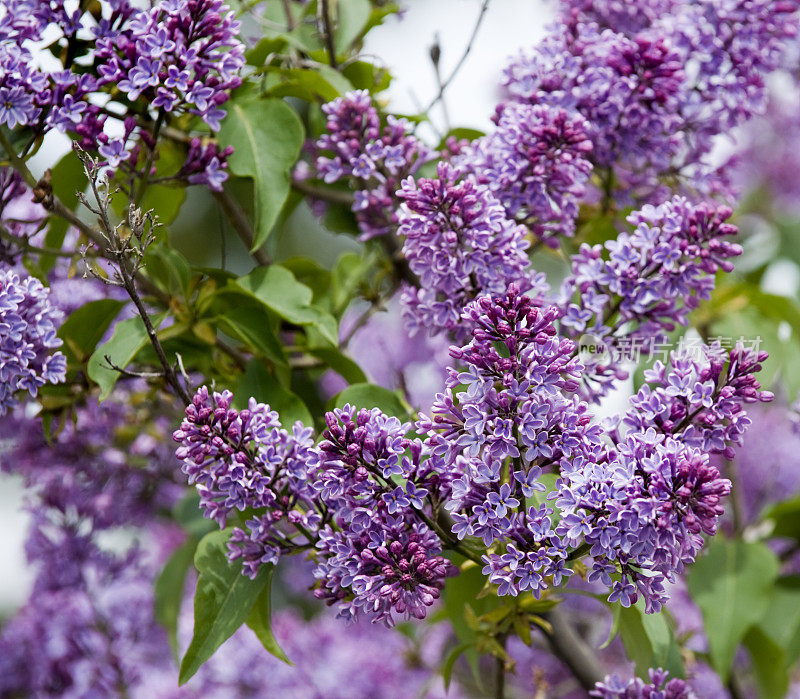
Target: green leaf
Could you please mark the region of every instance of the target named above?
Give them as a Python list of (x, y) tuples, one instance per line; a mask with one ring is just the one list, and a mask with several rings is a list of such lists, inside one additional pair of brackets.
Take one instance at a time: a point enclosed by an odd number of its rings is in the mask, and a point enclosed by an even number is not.
[(287, 40), (283, 37), (264, 37), (257, 42), (254, 47), (245, 52), (247, 64), (258, 67), (263, 65), (270, 54), (279, 54), (284, 51), (288, 44)]
[(448, 655), (442, 668), (442, 674), (446, 691), (449, 691), (453, 669), (456, 662), (461, 655), (474, 646), (472, 643), (462, 643), (454, 648)]
[(188, 261), (176, 250), (166, 245), (162, 244), (157, 246), (151, 246), (148, 250), (145, 257), (145, 267), (150, 277), (164, 290), (173, 296), (186, 298), (191, 278), (191, 271)]
[(227, 308), (211, 321), (226, 333), (245, 343), (256, 353), (261, 353), (276, 365), (287, 366), (287, 360), (282, 346), (271, 327), (274, 317), (262, 306), (251, 306), (239, 304), (239, 306)]
[(192, 537), (174, 551), (159, 575), (155, 583), (154, 594), (154, 618), (167, 629), (170, 645), (174, 655), (178, 658), (177, 631), (178, 620), (188, 571), (192, 563), (198, 539)]
[(336, 4), (338, 29), (335, 33), (335, 50), (338, 56), (347, 51), (351, 46), (362, 34), (365, 30), (372, 13), (372, 6), (369, 0), (339, 0)]
[(649, 668), (661, 667), (669, 671), (671, 676), (682, 677), (684, 672), (679, 649), (672, 630), (664, 613), (646, 614), (644, 610), (644, 602), (641, 598), (636, 604), (628, 608), (620, 606), (617, 621), (617, 628), (629, 658), (635, 662), (637, 675), (646, 679)]
[(324, 362), (329, 367), (335, 371), (350, 384), (356, 384), (367, 383), (367, 377), (355, 361), (335, 348), (325, 347), (311, 347), (307, 351)]
[(699, 558), (690, 569), (687, 578), (689, 590), (693, 599), (702, 612), (709, 643), (711, 663), (722, 679), (723, 683), (727, 682), (737, 648), (750, 626), (758, 622), (768, 609), (771, 591), (779, 569), (778, 558), (765, 544), (745, 542), (740, 540), (727, 541), (717, 536), (708, 544), (706, 553)]
[(303, 326), (309, 325), (315, 327), (334, 346), (338, 344), (338, 323), (329, 313), (311, 305), (313, 294), (311, 289), (297, 281), (290, 271), (277, 265), (258, 268), (249, 274), (238, 279), (234, 285), (250, 294), (280, 316), (291, 323)]
[(266, 584), (261, 591), (246, 622), (248, 626), (252, 629), (266, 650), (272, 655), (289, 665), (293, 665), (276, 640), (271, 628), (271, 590), (272, 568)]
[(89, 302), (72, 312), (59, 328), (58, 335), (64, 342), (64, 351), (70, 364), (81, 364), (89, 357), (125, 304), (125, 302), (112, 299), (102, 299)]
[(778, 579), (770, 594), (769, 606), (757, 626), (778, 645), (785, 655), (787, 667), (792, 666), (800, 659), (800, 576), (785, 576)]
[(744, 643), (751, 657), (754, 677), (758, 687), (760, 699), (781, 699), (786, 696), (789, 684), (789, 675), (785, 652), (775, 641), (757, 626), (751, 628), (744, 638)]
[(769, 534), (771, 537), (787, 537), (800, 540), (800, 497), (797, 497), (775, 504), (767, 508), (761, 518), (772, 523), (773, 527)]
[(342, 70), (343, 74), (353, 86), (354, 89), (365, 89), (372, 93), (378, 93), (387, 89), (391, 83), (392, 77), (388, 69), (366, 61), (354, 61), (346, 65)]
[(465, 646), (464, 653), (475, 677), (479, 679), (478, 666), (479, 655), (474, 646), (481, 637), (477, 629), (478, 623), (477, 616), (484, 614), (503, 604), (495, 595), (478, 596), (487, 584), (479, 566), (471, 566), (455, 577), (446, 580), (443, 592), (444, 614), (450, 623), (457, 638)]
[(404, 419), (408, 416), (408, 411), (399, 397), (393, 392), (383, 387), (367, 383), (361, 383), (349, 386), (334, 397), (333, 403), (336, 408), (341, 408), (348, 404), (361, 408), (370, 409), (377, 406), (384, 413)]
[(314, 102), (320, 99), (326, 102), (334, 99), (353, 89), (348, 80), (337, 71), (323, 64), (317, 64), (313, 69), (307, 68), (271, 68), (269, 75), (275, 80), (275, 84), (266, 90), (266, 95), (273, 97), (283, 97), (288, 96), (297, 97), (309, 102)]
[(253, 178), (255, 189), (255, 237), (252, 250), (260, 248), (268, 237), (288, 196), (290, 188), (290, 171), (297, 159), (303, 142), (304, 134), (301, 120), (291, 107), (279, 99), (251, 100), (241, 102), (234, 101), (218, 135), (220, 147), (233, 146), (235, 150), (229, 159), (229, 166), (234, 174)]
[(267, 403), (273, 410), (277, 411), (285, 427), (289, 428), (298, 420), (309, 426), (313, 426), (313, 418), (303, 401), (295, 394), (283, 387), (273, 375), (269, 373), (262, 363), (253, 359), (249, 363), (236, 388), (236, 406), (242, 408), (246, 406), (249, 398), (253, 397), (260, 402)]
[(243, 624), (247, 621), (261, 592), (268, 583), (273, 569), (272, 565), (263, 565), (254, 581), (243, 575), (240, 563), (230, 563), (226, 556), (229, 531), (210, 532), (200, 542), (195, 553), (194, 562), (199, 574), (194, 601), (194, 628), (192, 640), (182, 660), (179, 675), (179, 684), (184, 685), (227, 639)]
[(451, 138), (456, 138), (457, 140), (461, 140), (465, 139), (471, 142), (484, 136), (485, 132), (477, 129), (464, 127), (457, 127), (449, 130), (442, 138), (437, 146), (437, 150), (443, 150), (447, 148), (447, 141)]
[[(105, 400), (119, 377), (119, 372), (109, 366), (106, 360), (106, 355), (115, 366), (122, 369), (126, 368), (135, 357), (145, 346), (149, 342), (145, 326), (141, 318), (137, 316), (116, 324), (112, 337), (96, 349), (89, 359), (87, 369), (87, 374), (101, 389), (100, 401)], [(156, 330), (166, 316), (165, 312), (150, 318)]]

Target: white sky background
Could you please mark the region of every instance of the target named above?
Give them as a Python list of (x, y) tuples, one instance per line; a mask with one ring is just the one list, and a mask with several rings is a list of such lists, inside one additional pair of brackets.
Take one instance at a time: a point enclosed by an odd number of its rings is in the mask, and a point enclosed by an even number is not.
[[(407, 8), (402, 18), (392, 17), (367, 35), (364, 52), (381, 58), (390, 69), (395, 79), (386, 94), (389, 98), (391, 110), (401, 113), (415, 113), (428, 104), (439, 91), (428, 51), (438, 35), (441, 49), (440, 68), (443, 79), (447, 78), (463, 54), (480, 12), (481, 0), (403, 0), (402, 4)], [(487, 130), (499, 95), (498, 86), (502, 70), (508, 59), (520, 49), (538, 43), (555, 16), (556, 4), (555, 0), (490, 0), (476, 39), (466, 61), (446, 91), (446, 100), (452, 126), (463, 126)], [(439, 128), (443, 126), (442, 112), (438, 107), (433, 110), (432, 117)]]

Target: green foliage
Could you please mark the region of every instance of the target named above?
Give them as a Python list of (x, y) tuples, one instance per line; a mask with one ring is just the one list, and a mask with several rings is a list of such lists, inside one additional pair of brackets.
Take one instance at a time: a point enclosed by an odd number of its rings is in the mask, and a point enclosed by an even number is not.
[(302, 123), (294, 110), (284, 102), (278, 99), (259, 100), (249, 97), (244, 100), (233, 99), (228, 108), (228, 115), (223, 124), (218, 137), (221, 146), (233, 146), (235, 150), (229, 160), (229, 167), (234, 174), (253, 178), (255, 189), (255, 237), (252, 247), (253, 251), (260, 248), (270, 234), (289, 193), (290, 183), (290, 170), (298, 158), (304, 135)]
[[(92, 354), (88, 361), (87, 374), (101, 389), (100, 400), (105, 400), (109, 395), (120, 374), (118, 369), (125, 369), (148, 343), (148, 337), (144, 323), (140, 317), (136, 316), (116, 324), (111, 338), (97, 348)], [(153, 326), (157, 329), (163, 321), (166, 314), (162, 313), (152, 318)]]
[(706, 550), (688, 571), (687, 580), (691, 596), (702, 612), (710, 649), (711, 666), (720, 674), (723, 682), (727, 682), (737, 648), (750, 628), (763, 618), (768, 609), (779, 567), (777, 557), (766, 545), (738, 540), (726, 540), (719, 535), (708, 543)]
[(104, 335), (121, 310), (125, 306), (125, 302), (112, 299), (100, 299), (86, 304), (72, 312), (59, 329), (58, 335), (64, 342), (63, 350), (68, 360), (69, 369), (75, 369), (82, 365), (89, 358)]
[(254, 632), (266, 650), (275, 657), (288, 664), (292, 664), (276, 640), (271, 628), (271, 585), (272, 577), (269, 576), (258, 597), (246, 622), (247, 626)]
[[(273, 570), (272, 565), (263, 565), (255, 579), (251, 580), (242, 574), (240, 563), (229, 563), (226, 555), (229, 532), (224, 530), (209, 533), (199, 542), (193, 561), (198, 572), (198, 579), (194, 602), (194, 628), (192, 640), (181, 662), (179, 678), (179, 683), (184, 685), (227, 639), (243, 624), (251, 618), (254, 608), (264, 589), (268, 587)], [(269, 615), (262, 613), (258, 621), (268, 623)]]
[(348, 404), (361, 408), (368, 408), (377, 407), (386, 414), (395, 416), (405, 419), (408, 415), (408, 410), (397, 394), (383, 387), (367, 383), (353, 384), (342, 391), (331, 400), (335, 408), (341, 408)]
[(249, 397), (254, 397), (259, 401), (269, 404), (272, 409), (277, 411), (283, 424), (289, 428), (298, 420), (309, 426), (313, 425), (312, 415), (300, 397), (283, 387), (277, 379), (267, 371), (263, 364), (255, 360), (251, 360), (241, 377), (235, 392), (235, 404), (239, 409), (246, 407)]
[(297, 281), (290, 271), (276, 264), (265, 268), (259, 268), (247, 275), (236, 280), (235, 286), (261, 302), (268, 308), (286, 321), (299, 326), (311, 326), (334, 347), (338, 342), (338, 325), (334, 317), (312, 304), (313, 292), (306, 286)]
[(196, 538), (190, 538), (173, 552), (155, 582), (154, 595), (154, 617), (167, 630), (170, 646), (177, 660), (178, 654), (177, 629), (180, 609), (188, 572), (193, 560), (196, 546), (198, 542)]
[(624, 644), (628, 658), (634, 661), (637, 676), (648, 678), (648, 668), (661, 667), (668, 671), (672, 677), (684, 677), (684, 670), (679, 648), (671, 626), (664, 612), (646, 614), (644, 610), (644, 602), (641, 598), (636, 604), (626, 608), (619, 605), (613, 605), (614, 619), (612, 631), (609, 641), (618, 633)]

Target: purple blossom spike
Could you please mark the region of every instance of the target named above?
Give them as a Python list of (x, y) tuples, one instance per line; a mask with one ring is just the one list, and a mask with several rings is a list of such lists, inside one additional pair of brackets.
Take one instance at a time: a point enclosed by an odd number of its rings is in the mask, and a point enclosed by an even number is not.
[(592, 164), (588, 158), (594, 146), (588, 136), (590, 125), (578, 115), (570, 116), (566, 110), (545, 105), (510, 104), (499, 110), (496, 129), (461, 153), (457, 161), (472, 171), (479, 183), (486, 184), (504, 207), (509, 217), (526, 223), (537, 237), (553, 247), (557, 246), (559, 234), (570, 237), (574, 234), (579, 202), (585, 193), (585, 186), (592, 170)]
[(19, 391), (26, 391), (32, 396), (36, 396), (39, 388), (47, 383), (59, 383), (64, 381), (66, 373), (66, 357), (60, 352), (52, 352), (63, 343), (55, 334), (62, 317), (62, 313), (50, 304), (47, 290), (40, 281), (32, 277), (21, 278), (8, 267), (0, 270), (0, 414), (4, 414), (14, 403), (14, 396)]
[(396, 212), (398, 201), (395, 194), (403, 180), (417, 171), (422, 164), (432, 159), (436, 155), (412, 135), (410, 126), (406, 121), (389, 116), (383, 124), (367, 90), (352, 91), (322, 107), (327, 117), (327, 132), (310, 146), (315, 162), (315, 174), (326, 183), (333, 183), (345, 179), (356, 193), (352, 208), (360, 227), (362, 240), (393, 233), (398, 221)]
[(424, 330), (431, 334), (447, 331), (462, 341), (469, 331), (462, 313), (467, 304), (481, 293), (502, 294), (511, 282), (533, 295), (542, 295), (546, 289), (543, 275), (533, 273), (528, 266), (526, 229), (508, 219), (503, 208), (487, 187), (479, 185), (470, 177), (463, 178), (458, 170), (446, 163), (439, 163), (436, 179), (405, 180), (398, 196), (405, 202), (399, 216), (398, 234), (405, 237), (403, 250), (411, 269), (420, 279), (420, 288), (407, 287), (403, 293), (404, 316), (410, 331)]

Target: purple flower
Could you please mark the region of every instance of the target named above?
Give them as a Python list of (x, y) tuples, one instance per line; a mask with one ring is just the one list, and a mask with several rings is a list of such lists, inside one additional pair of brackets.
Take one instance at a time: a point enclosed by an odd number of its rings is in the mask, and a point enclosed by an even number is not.
[(420, 279), (420, 288), (406, 287), (403, 295), (404, 315), (408, 328), (415, 332), (423, 330), (432, 335), (447, 330), (459, 341), (469, 334), (469, 325), (464, 323), (462, 312), (466, 305), (480, 293), (503, 293), (511, 282), (534, 295), (543, 294), (546, 289), (543, 276), (532, 273), (526, 251), (528, 247), (525, 228), (508, 219), (502, 207), (487, 187), (478, 185), (470, 176), (461, 180), (461, 173), (446, 163), (440, 163), (437, 169), (438, 179), (406, 179), (398, 195), (405, 202), (399, 216), (398, 234), (405, 237), (403, 250), (411, 269)]
[(509, 104), (500, 109), (496, 118), (497, 128), (461, 153), (455, 161), (473, 172), (478, 182), (487, 186), (505, 209), (509, 217), (526, 223), (541, 240), (553, 246), (558, 246), (557, 235), (573, 236), (578, 212), (578, 203), (585, 192), (585, 185), (592, 171), (592, 163), (587, 159), (593, 147), (587, 133), (590, 125), (578, 116), (570, 116), (565, 110), (545, 105)]
[(433, 158), (435, 154), (412, 135), (408, 122), (389, 116), (383, 126), (369, 94), (365, 89), (351, 92), (323, 106), (323, 111), (327, 116), (327, 132), (308, 146), (314, 156), (317, 174), (327, 183), (333, 183), (345, 177), (354, 191), (353, 209), (364, 239), (392, 233), (398, 224), (396, 210), (399, 204), (396, 194), (402, 180), (417, 171), (422, 164)]
[(66, 373), (66, 357), (60, 352), (52, 352), (63, 343), (56, 335), (57, 325), (63, 316), (60, 311), (50, 305), (47, 289), (34, 277), (21, 278), (8, 267), (0, 270), (0, 415), (5, 414), (15, 401), (15, 395), (19, 390), (26, 391), (32, 396), (36, 396), (39, 388), (47, 383), (59, 383), (64, 381)]
[(623, 680), (617, 675), (606, 676), (602, 682), (598, 682), (590, 695), (602, 699), (659, 699), (663, 698), (676, 699), (695, 699), (696, 695), (685, 681), (679, 678), (669, 679), (669, 673), (660, 668), (649, 670), (649, 682), (637, 677), (627, 681)]

